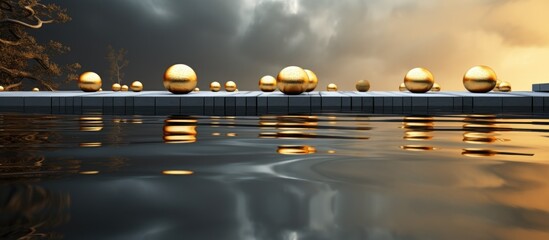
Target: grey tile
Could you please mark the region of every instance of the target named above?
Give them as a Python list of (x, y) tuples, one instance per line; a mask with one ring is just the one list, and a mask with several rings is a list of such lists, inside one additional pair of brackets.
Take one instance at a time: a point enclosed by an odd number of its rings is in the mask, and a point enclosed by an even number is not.
[(359, 111), (362, 110), (362, 98), (360, 97), (352, 97), (351, 100), (351, 110), (355, 111)]
[(185, 97), (180, 97), (180, 105), (182, 108), (185, 107), (190, 107), (203, 108), (204, 106), (204, 98), (202, 97), (193, 97), (187, 96)]
[(51, 97), (24, 97), (25, 107), (51, 107), (52, 103)]
[(311, 108), (311, 97), (309, 96), (289, 96), (288, 99), (290, 108), (301, 107)]
[(286, 97), (269, 97), (268, 100), (268, 106), (270, 110), (271, 108), (272, 107), (276, 107), (274, 108), (281, 107), (287, 108), (289, 103), (288, 100), (290, 98)]
[[(178, 97), (156, 97), (155, 99), (155, 103), (156, 107), (170, 107), (179, 109), (180, 105), (180, 98)], [(115, 106), (117, 106), (116, 103), (116, 98), (114, 98), (115, 100)]]
[(247, 97), (243, 96), (238, 96), (236, 97), (235, 98), (236, 102), (235, 106), (238, 108), (244, 108), (245, 110), (246, 105), (246, 101)]
[(502, 105), (502, 97), (495, 97), (492, 96), (488, 97), (474, 97), (473, 100), (473, 104), (474, 108), (481, 107), (501, 107)]
[(155, 107), (155, 98), (153, 97), (135, 97), (134, 100), (134, 106), (137, 107)]
[(82, 107), (103, 107), (103, 99), (100, 97), (82, 97)]
[(412, 106), (414, 109), (418, 107), (423, 107), (427, 108), (429, 106), (428, 103), (428, 98), (426, 97), (412, 97)]
[(20, 97), (0, 97), (0, 107), (24, 107), (25, 105), (25, 103), (24, 98)]
[(322, 97), (322, 109), (331, 108), (341, 108), (342, 104), (342, 100), (341, 97)]
[(216, 109), (219, 108), (224, 108), (225, 106), (225, 97), (214, 97), (214, 106)]

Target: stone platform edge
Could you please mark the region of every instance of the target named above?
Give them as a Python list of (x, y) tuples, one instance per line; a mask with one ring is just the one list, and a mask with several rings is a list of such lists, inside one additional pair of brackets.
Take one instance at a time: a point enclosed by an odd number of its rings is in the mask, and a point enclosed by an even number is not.
[(107, 112), (123, 109), (125, 113), (137, 113), (141, 111), (156, 113), (160, 110), (167, 109), (167, 113), (180, 114), (243, 114), (285, 113), (298, 112), (306, 113), (325, 112), (381, 112), (411, 112), (476, 112), (480, 111), (496, 113), (505, 112), (549, 113), (549, 93), (520, 91), (505, 93), (493, 92), (482, 94), (478, 94), (466, 92), (431, 92), (423, 94), (417, 94), (406, 92), (367, 92), (363, 93), (354, 91), (326, 92), (314, 92), (297, 95), (285, 95), (279, 92), (265, 93), (257, 91), (223, 92), (194, 92), (182, 95), (175, 95), (165, 91), (125, 92), (112, 92), (108, 91), (92, 93), (87, 93), (76, 91), (59, 91), (57, 92), (0, 92), (0, 111), (4, 112), (17, 111), (32, 112), (34, 108), (53, 113), (77, 113), (82, 109), (97, 109)]

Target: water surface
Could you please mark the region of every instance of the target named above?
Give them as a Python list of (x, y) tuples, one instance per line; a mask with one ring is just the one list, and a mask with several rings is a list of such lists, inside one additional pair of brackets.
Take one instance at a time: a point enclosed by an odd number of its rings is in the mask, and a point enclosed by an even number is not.
[(224, 117), (194, 116), (142, 116), (2, 114), (0, 120), (0, 239), (335, 239), (549, 239), (549, 118), (545, 116), (456, 115), (428, 116), (365, 115), (360, 114)]

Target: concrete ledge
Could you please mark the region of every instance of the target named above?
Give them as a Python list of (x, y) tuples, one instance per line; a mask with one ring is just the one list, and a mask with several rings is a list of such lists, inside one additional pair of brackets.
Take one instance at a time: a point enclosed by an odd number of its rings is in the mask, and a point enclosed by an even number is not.
[[(368, 92), (364, 93), (352, 91), (330, 92), (313, 92), (290, 96), (277, 92), (266, 93), (255, 91), (245, 91), (232, 93), (222, 92), (196, 92), (180, 95), (176, 95), (162, 91), (150, 91), (137, 93), (129, 92), (113, 92), (87, 93), (74, 91), (72, 92), (0, 92), (0, 111), (4, 112), (19, 111), (34, 111), (39, 108), (41, 112), (48, 111), (55, 113), (77, 113), (83, 109), (95, 109), (106, 113), (127, 114), (149, 113), (156, 114), (242, 115), (251, 115), (275, 113), (309, 113), (332, 112), (405, 113), (416, 113), (421, 112), (438, 113), (487, 112), (491, 113), (508, 112), (520, 112), (543, 113), (549, 112), (549, 92), (530, 92), (522, 91), (506, 93), (491, 92), (484, 94), (480, 94), (465, 92), (445, 92), (418, 94), (391, 91), (383, 92)], [(541, 90), (544, 86), (540, 85), (534, 87)]]

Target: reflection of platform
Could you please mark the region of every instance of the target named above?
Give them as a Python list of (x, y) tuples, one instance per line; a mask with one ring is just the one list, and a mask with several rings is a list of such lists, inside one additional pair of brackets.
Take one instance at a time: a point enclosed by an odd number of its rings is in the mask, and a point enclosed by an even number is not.
[(420, 94), (416, 94), (405, 92), (373, 92), (361, 93), (352, 91), (330, 92), (316, 92), (293, 96), (284, 95), (280, 92), (266, 93), (255, 91), (243, 91), (234, 93), (220, 92), (201, 92), (182, 95), (176, 95), (162, 91), (150, 91), (137, 93), (129, 92), (108, 92), (86, 93), (74, 91), (58, 92), (0, 92), (0, 111), (22, 111), (31, 112), (39, 110), (54, 113), (78, 113), (83, 109), (90, 109), (99, 110), (106, 113), (143, 114), (151, 113), (168, 114), (243, 114), (287, 113), (342, 112), (378, 112), (382, 113), (447, 112), (488, 112), (492, 113), (507, 112), (514, 112), (537, 113), (549, 112), (549, 93), (537, 92), (521, 92), (476, 94), (467, 92), (444, 92)]

